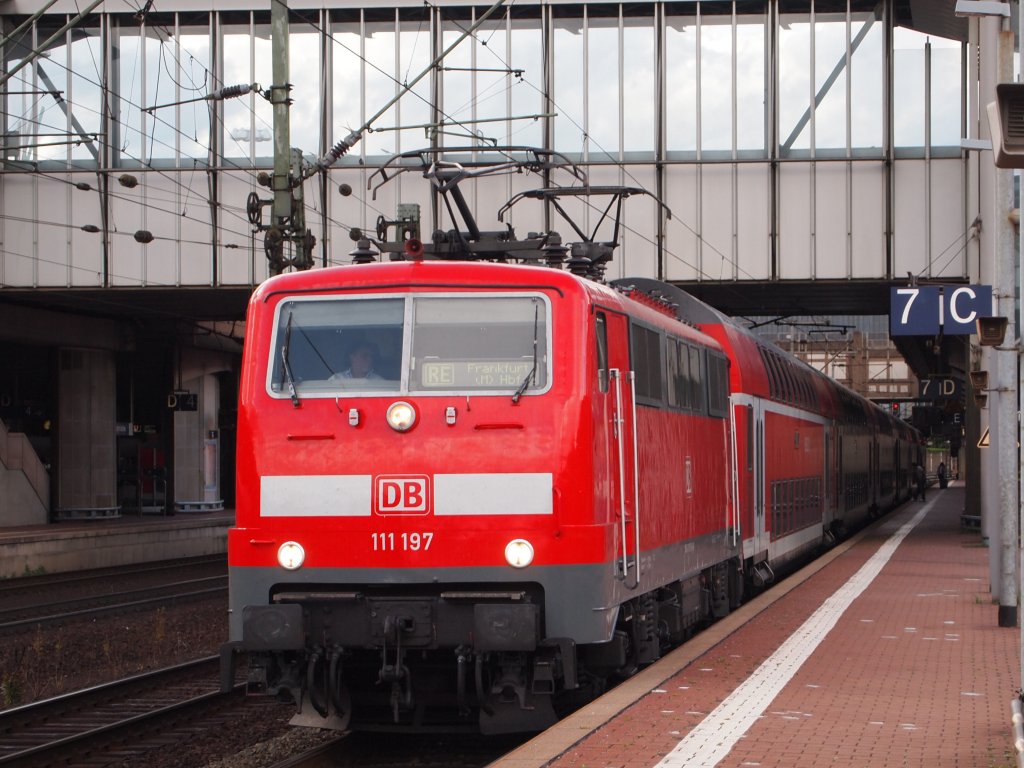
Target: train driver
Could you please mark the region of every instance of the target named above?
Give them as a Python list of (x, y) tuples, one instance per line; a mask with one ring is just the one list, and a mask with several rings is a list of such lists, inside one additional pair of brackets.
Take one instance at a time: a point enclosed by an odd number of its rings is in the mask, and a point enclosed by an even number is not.
[(374, 369), (377, 358), (377, 351), (375, 345), (365, 340), (355, 345), (349, 353), (349, 367), (333, 375), (330, 379), (360, 379), (379, 380), (384, 379)]

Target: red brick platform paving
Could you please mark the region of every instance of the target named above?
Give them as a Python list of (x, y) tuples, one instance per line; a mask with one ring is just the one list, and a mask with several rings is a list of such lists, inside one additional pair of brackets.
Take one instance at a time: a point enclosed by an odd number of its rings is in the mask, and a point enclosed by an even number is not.
[[(1020, 631), (999, 627), (988, 584), (988, 550), (982, 546), (979, 531), (960, 529), (964, 489), (955, 486), (929, 494), (927, 515), (907, 536), (870, 586), (852, 603), (807, 661), (767, 707), (758, 721), (718, 764), (724, 767), (818, 768), (822, 766), (915, 766), (971, 768), (1007, 768), (1016, 764), (1011, 735), (1010, 702), (1020, 687)], [(761, 613), (663, 681), (647, 685), (633, 704), (608, 705), (610, 719), (559, 754), (544, 756), (543, 735), (494, 767), (515, 768), (546, 765), (552, 768), (652, 768), (768, 658), (803, 622), (862, 566), (895, 531), (923, 507), (912, 501), (864, 534), (853, 546)], [(572, 729), (572, 717), (562, 725)]]

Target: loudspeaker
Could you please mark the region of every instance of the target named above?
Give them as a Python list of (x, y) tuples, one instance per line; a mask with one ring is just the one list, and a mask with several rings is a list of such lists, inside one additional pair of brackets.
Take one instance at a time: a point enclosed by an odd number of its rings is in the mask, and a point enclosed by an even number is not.
[(989, 377), (988, 371), (982, 370), (975, 371), (970, 371), (969, 374), (972, 387), (975, 393), (981, 393), (988, 389)]
[(999, 168), (1024, 168), (1024, 83), (1001, 83), (996, 86), (997, 100), (987, 105), (987, 110), (995, 165)]
[(997, 316), (999, 317), (981, 317), (977, 318), (976, 322), (979, 344), (983, 346), (997, 346), (1003, 343), (1008, 321), (1006, 317)]
[(422, 242), (416, 238), (410, 238), (405, 241), (404, 247), (404, 251), (407, 256), (413, 259), (418, 259), (422, 257), (424, 253), (424, 247)]

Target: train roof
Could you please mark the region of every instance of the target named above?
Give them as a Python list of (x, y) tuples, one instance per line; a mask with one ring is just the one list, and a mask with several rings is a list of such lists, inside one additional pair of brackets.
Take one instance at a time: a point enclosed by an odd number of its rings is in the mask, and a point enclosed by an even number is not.
[[(772, 396), (777, 388), (791, 393), (785, 399), (794, 400), (800, 405), (819, 411), (829, 410), (848, 422), (862, 422), (873, 421), (886, 433), (899, 428), (910, 430), (909, 426), (878, 405), (771, 343), (759, 337), (730, 317), (674, 285), (649, 278), (625, 278), (614, 282), (620, 286), (630, 285), (662, 298), (670, 304), (681, 321), (692, 324), (711, 334), (715, 326), (722, 328), (720, 334), (715, 334), (733, 357), (761, 364), (738, 366), (742, 370), (732, 372), (744, 390)], [(816, 392), (809, 392), (807, 385), (808, 373), (812, 379)], [(753, 371), (759, 368), (763, 375), (755, 376)], [(832, 402), (822, 402), (823, 396)], [(798, 373), (793, 377), (794, 366)]]
[(624, 311), (650, 324), (670, 328), (679, 337), (721, 351), (721, 343), (701, 331), (692, 323), (680, 319), (665, 302), (651, 297), (649, 293), (638, 286), (635, 292), (628, 286), (609, 285), (576, 275), (567, 270), (521, 264), (504, 264), (486, 261), (445, 260), (428, 259), (424, 260), (404, 260), (347, 265), (287, 273), (270, 278), (257, 288), (252, 297), (253, 304), (264, 303), (274, 296), (335, 291), (370, 291), (389, 288), (486, 289), (500, 290), (549, 289), (565, 295), (574, 293), (587, 296), (589, 301)]

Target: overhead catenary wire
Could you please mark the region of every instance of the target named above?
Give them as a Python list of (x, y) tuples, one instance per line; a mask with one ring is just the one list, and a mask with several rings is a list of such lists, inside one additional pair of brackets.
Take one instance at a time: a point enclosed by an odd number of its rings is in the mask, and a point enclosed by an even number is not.
[(353, 131), (345, 138), (335, 144), (317, 164), (316, 171), (329, 167), (354, 146), (374, 123), (391, 109), (407, 92), (411, 92), (414, 86), (432, 71), (465, 39), (469, 36), (506, 2), (504, 0), (496, 0), (472, 26), (462, 34), (446, 48), (425, 68), (410, 82), (402, 84), (402, 90), (391, 99), (381, 108), (363, 123), (361, 127)]
[[(112, 96), (119, 99), (121, 102), (126, 104), (130, 107), (134, 106), (136, 108), (141, 110), (143, 108), (139, 105), (138, 105), (131, 101), (130, 94), (134, 92), (134, 86), (132, 86), (130, 90), (128, 95), (124, 94), (112, 94), (106, 89), (101, 86), (94, 81), (94, 84), (103, 89), (103, 95), (104, 99), (110, 99)], [(162, 141), (158, 139), (152, 134), (150, 137), (150, 142), (151, 146), (157, 143), (168, 148), (172, 148), (171, 146), (166, 144)], [(185, 134), (184, 134), (172, 124), (168, 123), (164, 123), (173, 130), (187, 138), (192, 138)], [(343, 226), (347, 226), (327, 216), (323, 213), (325, 219), (331, 223), (336, 224)], [(178, 179), (171, 177), (174, 175), (170, 175), (164, 174), (172, 179), (173, 183), (177, 183), (179, 187), (183, 187), (183, 186)], [(139, 162), (143, 164), (144, 166), (148, 166), (148, 163), (140, 158), (134, 158)], [(221, 125), (223, 125), (223, 119), (221, 115), (217, 114), (217, 119), (221, 121)], [(122, 149), (122, 154), (127, 153), (127, 144)], [(141, 57), (141, 45), (137, 55)], [(161, 57), (163, 57), (163, 46), (161, 46)], [(481, 18), (478, 23), (482, 23), (485, 19)], [(453, 45), (449, 46), (449, 50), (455, 46), (454, 42)], [(191, 194), (190, 190), (186, 190), (186, 194)], [(94, 66), (98, 67), (95, 61), (95, 55), (94, 58)], [(83, 168), (83, 170), (90, 170), (92, 169)], [(170, 33), (166, 33), (170, 38)], [(90, 46), (90, 51), (92, 54), (92, 49)], [(134, 82), (134, 76), (131, 81)], [(429, 67), (428, 69), (423, 72), (429, 71)], [(420, 79), (423, 75), (421, 72)], [(414, 83), (409, 85), (410, 88)], [(165, 68), (166, 66), (166, 62), (164, 62)], [(404, 92), (408, 92), (407, 88)], [(417, 97), (420, 96), (416, 93)], [(138, 58), (135, 59), (138, 61)], [(250, 109), (251, 112), (251, 106)]]
[[(187, 201), (190, 197), (195, 195), (196, 191), (191, 186), (182, 183), (180, 173), (168, 173), (164, 171), (157, 171), (168, 179), (174, 185), (183, 192), (186, 200), (185, 206), (180, 217), (189, 218), (185, 213), (187, 209)], [(140, 200), (136, 198), (125, 196), (120, 199), (141, 205), (148, 209), (154, 209), (172, 215), (178, 215), (178, 210), (170, 211), (153, 206), (154, 197), (150, 191), (144, 200)], [(229, 227), (224, 226), (224, 222), (220, 222), (220, 230), (226, 234), (233, 234), (243, 239), (248, 237), (247, 233), (232, 231)], [(98, 87), (102, 95), (102, 99), (108, 103), (112, 95), (110, 91), (101, 84), (94, 81), (93, 84)], [(108, 231), (108, 235), (122, 234), (112, 221), (109, 226), (103, 227)], [(94, 67), (97, 71), (98, 78), (102, 80), (92, 46), (88, 46), (88, 49), (93, 58)], [(141, 242), (146, 242), (157, 239), (161, 239), (160, 236), (147, 235), (147, 239), (135, 238)], [(153, 170), (151, 164), (145, 162), (140, 158), (136, 158), (141, 165), (149, 170)], [(165, 46), (161, 43), (161, 61), (166, 69), (167, 66), (166, 59), (163, 54)], [(193, 138), (185, 134), (174, 125), (171, 125), (172, 130), (187, 138)], [(231, 90), (224, 89), (219, 93), (212, 94), (215, 96), (228, 94), (233, 95)], [(241, 213), (236, 210), (230, 213), (241, 220), (245, 220)], [(94, 167), (87, 167), (82, 170), (102, 173), (102, 171)], [(53, 223), (36, 219), (37, 223), (45, 226)], [(225, 243), (221, 243), (221, 247), (233, 247), (234, 244)], [(218, 205), (219, 210), (228, 210), (228, 206)], [(70, 73), (70, 71), (67, 66), (60, 62), (61, 67)], [(69, 171), (73, 170), (76, 163), (69, 163)], [(108, 199), (118, 199), (117, 195), (107, 195)], [(197, 219), (195, 221), (205, 224), (209, 224), (210, 222)], [(177, 78), (173, 78), (178, 87), (180, 87), (180, 83)], [(122, 150), (122, 154), (126, 154), (127, 144)], [(205, 202), (210, 205), (214, 205), (208, 198)], [(196, 160), (193, 160), (193, 175), (194, 173)], [(165, 239), (176, 239), (182, 242), (179, 238), (162, 238)], [(37, 111), (33, 105), (32, 114)], [(151, 146), (155, 137), (151, 137)], [(213, 122), (211, 119), (211, 130), (213, 126)], [(44, 124), (40, 121), (33, 121), (42, 124)], [(177, 199), (172, 202), (178, 203)], [(65, 130), (63, 135), (67, 135)], [(181, 61), (176, 58), (175, 61)], [(53, 126), (56, 128), (62, 126)], [(123, 94), (121, 100), (123, 102)], [(207, 147), (207, 155), (209, 150)]]
[[(166, 170), (154, 168), (151, 164), (146, 162), (142, 158), (134, 157), (122, 149), (121, 153), (126, 155), (137, 161), (140, 165), (140, 170), (145, 170), (148, 172), (155, 172), (168, 180), (172, 184), (177, 187), (187, 196), (195, 194), (195, 190), (184, 184), (179, 177), (180, 173), (176, 172), (170, 172)], [(93, 172), (104, 170), (91, 166), (80, 166), (77, 170), (88, 172)], [(243, 210), (238, 209), (232, 213), (241, 221), (246, 221)], [(61, 127), (44, 123), (37, 121), (33, 121), (42, 127), (51, 128), (55, 129)], [(69, 171), (74, 171), (76, 163), (72, 161), (69, 165)], [(167, 122), (167, 125), (178, 132), (178, 133), (187, 137), (187, 134), (182, 134), (171, 124)], [(240, 236), (249, 236), (235, 231), (227, 230), (227, 231)], [(100, 84), (93, 82), (94, 85), (106, 92)], [(52, 177), (57, 177), (56, 173), (46, 174)], [(131, 198), (122, 198), (135, 202), (139, 202)], [(58, 63), (62, 68), (67, 69), (63, 64)], [(161, 145), (171, 147), (160, 141)], [(221, 204), (221, 210), (227, 209)], [(255, 173), (253, 169), (252, 174), (255, 179)], [(116, 227), (112, 227), (112, 231), (116, 230)], [(153, 199), (149, 191), (150, 199)], [(116, 194), (110, 196), (116, 198)], [(201, 222), (207, 224), (210, 222)], [(169, 213), (169, 211), (163, 211)], [(206, 202), (209, 203), (208, 199)]]
[[(557, 112), (562, 115), (575, 127), (579, 130), (582, 137), (590, 142), (622, 172), (639, 186), (643, 186), (629, 170), (627, 166), (588, 134), (581, 124), (554, 100), (552, 100)], [(681, 225), (720, 257), (724, 262), (732, 265), (749, 278), (754, 279), (740, 264), (725, 254), (703, 237), (703, 235), (684, 221), (676, 219)], [(690, 268), (700, 275), (711, 279), (712, 275), (662, 244), (662, 252), (668, 257)], [(489, 54), (504, 65), (510, 67), (509, 62), (501, 58), (491, 46), (486, 45), (484, 41), (479, 41)], [(639, 233), (627, 225), (622, 225), (626, 231), (638, 236), (647, 243), (658, 247), (658, 243), (646, 236)], [(543, 97), (549, 95), (526, 77), (519, 78)], [(593, 212), (600, 213), (600, 209), (588, 201), (582, 201)]]
[[(734, 265), (738, 272), (744, 276), (752, 278), (752, 275), (731, 257), (720, 250), (712, 243), (705, 238), (703, 234), (692, 227), (684, 220), (677, 218), (675, 219), (680, 225), (694, 235), (697, 239), (721, 258), (723, 264), (730, 264)], [(630, 171), (629, 167), (625, 164), (615, 159), (615, 153), (608, 151), (598, 142), (591, 137), (587, 135), (578, 121), (569, 116), (570, 123), (580, 130), (581, 136), (584, 136), (594, 148), (601, 152), (604, 156), (608, 158), (629, 178), (635, 181), (636, 177)], [(710, 276), (707, 270), (694, 264), (690, 264), (684, 257), (674, 252), (662, 242), (662, 251), (669, 258), (685, 265), (700, 275)], [(488, 48), (492, 55), (501, 60), (501, 57), (494, 51), (493, 47), (486, 44), (491, 38), (501, 30), (501, 24), (495, 24), (493, 28), (488, 31), (488, 37), (483, 40), (483, 34), (486, 30), (481, 24), (480, 35), (473, 31), (473, 37), (481, 45)], [(160, 52), (160, 62), (166, 70), (169, 65), (168, 60), (173, 57), (166, 55), (169, 53), (173, 54), (176, 49), (172, 46), (167, 48), (161, 47)], [(626, 225), (625, 231), (639, 237), (643, 240), (656, 246), (659, 244), (656, 241), (649, 237), (640, 233), (633, 228)], [(195, 194), (195, 190), (189, 191), (183, 183), (179, 179), (174, 182), (185, 192), (186, 196), (190, 194)], [(328, 216), (326, 211), (321, 211), (320, 213), (326, 221), (329, 221), (333, 224), (341, 224)], [(182, 54), (175, 59), (178, 65), (178, 69), (181, 70), (184, 57), (184, 50), (182, 47)], [(224, 126), (223, 119), (223, 114), (218, 111), (215, 116), (218, 121), (220, 126)], [(188, 136), (176, 126), (168, 124), (172, 129), (183, 136)], [(542, 94), (543, 92), (532, 83), (527, 80), (528, 87), (530, 87)], [(204, 77), (210, 77), (212, 81), (209, 68), (204, 66)], [(111, 98), (111, 94), (104, 90), (104, 99)], [(329, 35), (333, 41), (334, 38), (327, 31), (320, 30), (322, 34)], [(145, 164), (147, 162), (139, 158), (135, 158), (140, 162)], [(956, 255), (955, 253), (950, 256), (948, 261), (952, 260)], [(596, 211), (596, 207), (591, 204), (590, 208)], [(423, 98), (414, 92), (413, 92), (417, 98)], [(509, 67), (509, 71), (516, 72)], [(192, 80), (193, 84), (198, 80)], [(181, 86), (187, 88), (190, 86)], [(194, 172), (195, 166), (192, 167)], [(946, 253), (947, 249), (942, 253)]]
[[(377, 117), (385, 113), (399, 98), (406, 93), (410, 92), (413, 85), (417, 82), (433, 67), (442, 59), (444, 55), (451, 51), (458, 42), (464, 39), (469, 35), (473, 33), (475, 29), (479, 27), (485, 20), (486, 22), (486, 17), (482, 17), (477, 20), (475, 24), (473, 25), (460, 36), (456, 42), (448, 46), (445, 53), (435, 59), (434, 63), (431, 64), (431, 66), (424, 70), (413, 83), (405, 85), (404, 90), (397, 96), (388, 103), (390, 104), (378, 111), (378, 113), (374, 117), (367, 121), (366, 125), (369, 125)], [(673, 258), (677, 259), (679, 261), (696, 270), (695, 265), (691, 265), (684, 259), (675, 254), (668, 251), (668, 255)], [(639, 234), (632, 228), (627, 226), (624, 227), (625, 231), (635, 234)], [(183, 186), (178, 178), (174, 178), (173, 181), (180, 186), (184, 187)], [(641, 236), (644, 240), (648, 242), (653, 244), (649, 237)], [(174, 130), (178, 130), (175, 126), (169, 123), (165, 123)], [(592, 209), (596, 211), (597, 209), (592, 205), (588, 201), (587, 205)], [(611, 154), (605, 151), (601, 148), (605, 155), (610, 158)], [(491, 11), (497, 8), (501, 4), (499, 3), (492, 7)], [(582, 128), (570, 117), (571, 122), (581, 128), (582, 132)], [(150, 139), (151, 145), (155, 138), (155, 137), (151, 135)], [(125, 97), (122, 95), (120, 100), (125, 101)], [(139, 105), (135, 105), (137, 108), (142, 109)], [(633, 178), (631, 174), (626, 174)], [(131, 105), (133, 102), (127, 102)], [(531, 87), (535, 87), (531, 83)], [(172, 176), (168, 175), (169, 179)], [(493, 49), (491, 49), (492, 53), (493, 55)], [(111, 94), (107, 94), (108, 97)], [(621, 168), (621, 164), (619, 164)]]

